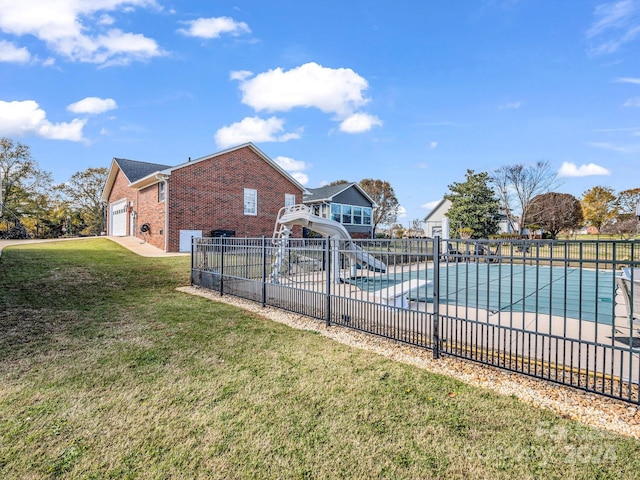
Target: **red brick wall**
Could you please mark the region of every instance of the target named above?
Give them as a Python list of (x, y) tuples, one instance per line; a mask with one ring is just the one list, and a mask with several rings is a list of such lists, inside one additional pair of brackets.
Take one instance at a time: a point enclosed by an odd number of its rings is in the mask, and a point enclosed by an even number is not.
[[(158, 184), (139, 190), (135, 209), (138, 215), (136, 221), (136, 230), (135, 235), (154, 246), (163, 250), (165, 249), (165, 201), (158, 202)], [(140, 232), (141, 226), (146, 223), (151, 227), (147, 233)]]
[[(272, 167), (249, 147), (245, 147), (209, 159), (201, 160), (172, 172), (168, 182), (168, 199), (170, 207), (169, 226), (169, 251), (179, 251), (179, 230), (202, 230), (205, 237), (214, 229), (235, 230), (237, 237), (257, 237), (263, 235), (271, 237), (278, 212), (284, 205), (285, 193), (296, 194), (296, 203), (302, 203), (302, 191), (286, 177)], [(257, 216), (244, 215), (244, 188), (257, 189)]]
[[(113, 234), (110, 230), (111, 226), (110, 211), (110, 204), (123, 199), (127, 199), (127, 206), (129, 201), (134, 200), (136, 195), (136, 190), (128, 187), (129, 182), (125, 175), (118, 168), (115, 180), (108, 198), (107, 217), (107, 234), (109, 235)], [(127, 234), (130, 234), (129, 229), (129, 221), (128, 219), (126, 228)]]

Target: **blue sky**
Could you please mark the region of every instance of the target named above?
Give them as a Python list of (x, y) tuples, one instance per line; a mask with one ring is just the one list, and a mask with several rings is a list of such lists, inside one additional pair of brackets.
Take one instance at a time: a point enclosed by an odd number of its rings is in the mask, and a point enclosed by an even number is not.
[(467, 169), (490, 172), (502, 166), (547, 161), (563, 179), (558, 191), (580, 195), (591, 186), (604, 185), (619, 191), (640, 186), (640, 0), (599, 1), (477, 0), (420, 1), (416, 0), (325, 0), (317, 2), (294, 0), (179, 1), (151, 0), (0, 0), (0, 134), (30, 145), (34, 158), (61, 183), (85, 168), (107, 166), (114, 157), (176, 165), (250, 140), (310, 188), (340, 179), (378, 178), (390, 181), (403, 207), (402, 224), (424, 216), (454, 182), (463, 181)]

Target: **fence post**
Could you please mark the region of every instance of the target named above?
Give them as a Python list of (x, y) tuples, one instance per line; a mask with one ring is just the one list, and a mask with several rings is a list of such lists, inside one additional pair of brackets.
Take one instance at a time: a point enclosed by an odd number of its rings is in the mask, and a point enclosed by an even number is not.
[(325, 316), (326, 326), (329, 327), (331, 322), (330, 320), (331, 316), (331, 282), (332, 270), (331, 266), (332, 262), (331, 255), (331, 236), (326, 237), (325, 252), (326, 264), (325, 262), (326, 282), (325, 311)]
[(439, 321), (439, 295), (440, 271), (439, 273), (440, 265), (440, 236), (435, 236), (433, 240), (433, 261), (434, 265), (433, 278), (433, 303), (434, 307), (433, 314), (433, 355), (434, 359), (438, 359), (440, 355), (440, 344)]
[(225, 248), (225, 237), (221, 235), (220, 240), (220, 250), (221, 254), (220, 265), (220, 287), (219, 291), (221, 296), (223, 295), (224, 291), (223, 282), (224, 284), (224, 270)]
[(192, 236), (191, 239), (191, 263), (190, 282), (190, 286), (194, 287), (193, 286), (194, 284), (193, 280), (194, 274), (194, 268), (195, 264), (194, 259), (195, 250), (194, 245), (194, 236)]
[(262, 238), (262, 295), (262, 307), (266, 307), (266, 250), (266, 246), (265, 235), (263, 235)]

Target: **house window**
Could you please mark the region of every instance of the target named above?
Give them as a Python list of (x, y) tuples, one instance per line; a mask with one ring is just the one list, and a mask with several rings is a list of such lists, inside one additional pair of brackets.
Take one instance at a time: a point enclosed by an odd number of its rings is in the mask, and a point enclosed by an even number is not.
[(159, 184), (158, 182), (158, 202), (161, 202), (165, 200), (165, 184), (164, 182), (160, 182)]
[(353, 224), (357, 225), (361, 225), (362, 223), (362, 207), (354, 206), (353, 209)]
[(366, 225), (372, 225), (372, 209), (368, 207), (363, 207), (363, 224)]
[(245, 188), (244, 191), (244, 215), (250, 215), (257, 216), (257, 190)]
[(341, 205), (339, 204), (331, 204), (331, 220), (338, 222), (341, 222)]
[(351, 224), (352, 222), (352, 207), (348, 205), (342, 205), (342, 223), (345, 224)]
[(295, 194), (285, 194), (285, 207), (287, 207), (292, 206), (296, 204), (296, 198)]

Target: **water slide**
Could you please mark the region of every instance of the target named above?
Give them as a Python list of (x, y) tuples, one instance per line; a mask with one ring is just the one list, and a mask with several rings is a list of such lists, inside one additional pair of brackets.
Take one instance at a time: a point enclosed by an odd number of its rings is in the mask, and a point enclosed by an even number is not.
[[(313, 214), (311, 210), (308, 206), (301, 204), (283, 208), (279, 213), (274, 232), (273, 242), (284, 246), (289, 236), (290, 230), (292, 226), (297, 225), (305, 227), (333, 240), (339, 241), (344, 254), (348, 257), (352, 267), (358, 264), (371, 270), (379, 272), (386, 272), (386, 265), (381, 261), (365, 251), (358, 245), (353, 242), (350, 235), (346, 229), (341, 223), (322, 217)], [(277, 277), (278, 269), (277, 267), (275, 273)]]

